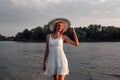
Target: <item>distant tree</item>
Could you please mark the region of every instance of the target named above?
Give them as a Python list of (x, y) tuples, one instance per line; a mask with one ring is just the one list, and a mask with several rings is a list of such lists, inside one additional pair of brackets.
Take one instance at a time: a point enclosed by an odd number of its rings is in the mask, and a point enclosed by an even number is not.
[(22, 32), (18, 32), (15, 36), (15, 40), (19, 41), (19, 40), (23, 39), (23, 33)]
[[(95, 24), (94, 25), (92, 24), (86, 27), (75, 27), (75, 30), (77, 34), (79, 41), (120, 41), (120, 29), (119, 27), (109, 26), (103, 26)], [(52, 32), (50, 31), (48, 26), (46, 25), (43, 26), (45, 27), (41, 27), (39, 26), (30, 30), (26, 29), (22, 31), (24, 32), (18, 32), (15, 37), (14, 40), (21, 41), (45, 41), (46, 35)], [(64, 33), (64, 34), (71, 38), (73, 40), (74, 40), (73, 33), (72, 34), (69, 30)], [(0, 38), (1, 40), (1, 36)]]
[(42, 27), (39, 26), (31, 30), (31, 35), (32, 39), (40, 41), (43, 41), (44, 39), (44, 33)]
[(30, 39), (31, 33), (28, 29), (25, 29), (22, 34), (23, 35), (23, 39), (28, 40)]
[(87, 34), (89, 39), (94, 40), (99, 40), (100, 38), (101, 25), (89, 25), (88, 28), (88, 33)]
[(0, 41), (5, 40), (6, 40), (6, 37), (0, 34)]
[(47, 33), (48, 34), (52, 32), (50, 31), (48, 26), (46, 25), (44, 25), (43, 30), (43, 34), (44, 32), (43, 36), (44, 42), (46, 38)]

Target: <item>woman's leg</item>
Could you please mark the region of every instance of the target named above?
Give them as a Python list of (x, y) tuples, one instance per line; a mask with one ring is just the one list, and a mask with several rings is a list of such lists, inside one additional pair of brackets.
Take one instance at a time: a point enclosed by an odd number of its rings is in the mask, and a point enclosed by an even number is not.
[(53, 75), (54, 80), (58, 80), (58, 74), (54, 74), (56, 75)]
[(58, 77), (59, 79), (57, 80), (64, 80), (65, 79), (65, 75), (59, 75)]

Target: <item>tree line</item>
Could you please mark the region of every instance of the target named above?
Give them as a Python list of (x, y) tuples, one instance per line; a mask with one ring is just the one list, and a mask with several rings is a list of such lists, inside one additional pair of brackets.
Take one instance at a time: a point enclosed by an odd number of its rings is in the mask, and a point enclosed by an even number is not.
[[(103, 41), (120, 41), (120, 27), (110, 26), (103, 26), (95, 24), (94, 25), (92, 24), (86, 27), (75, 27), (75, 28), (79, 41), (88, 42), (86, 41), (90, 42)], [(14, 37), (10, 37), (6, 38), (6, 40), (21, 41), (33, 41), (37, 42), (35, 41), (41, 42), (45, 42), (46, 36), (47, 34), (51, 33), (51, 32), (46, 24), (44, 27), (41, 27), (39, 26), (30, 30), (26, 29), (23, 30), (23, 32), (18, 32)], [(73, 36), (73, 35), (69, 30), (64, 33), (64, 34), (68, 36), (72, 39), (74, 39)], [(5, 37), (0, 35), (0, 40), (3, 40), (1, 39), (5, 40)]]

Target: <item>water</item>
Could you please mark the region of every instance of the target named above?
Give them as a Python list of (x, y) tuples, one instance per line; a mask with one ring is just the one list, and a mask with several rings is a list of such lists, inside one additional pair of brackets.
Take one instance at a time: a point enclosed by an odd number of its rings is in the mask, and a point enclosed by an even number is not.
[[(66, 80), (120, 80), (120, 42), (101, 42), (99, 43), (79, 43), (81, 44), (77, 47), (71, 46), (67, 44), (64, 44), (64, 48), (66, 55), (68, 59), (69, 64), (70, 74), (69, 76), (66, 76)], [(52, 80), (52, 77), (46, 76), (43, 75), (42, 67), (43, 61), (43, 57), (45, 49), (45, 43), (34, 43), (20, 42), (2, 41), (0, 43), (0, 80)]]

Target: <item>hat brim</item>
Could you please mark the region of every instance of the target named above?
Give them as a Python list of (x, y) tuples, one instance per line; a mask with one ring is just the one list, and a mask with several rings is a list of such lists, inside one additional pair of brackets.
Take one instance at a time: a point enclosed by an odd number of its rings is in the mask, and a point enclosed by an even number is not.
[(63, 33), (67, 31), (70, 26), (71, 25), (69, 20), (64, 18), (58, 18), (51, 20), (48, 24), (48, 26), (51, 32), (52, 31), (53, 33), (56, 23), (61, 22), (64, 24), (64, 28)]

